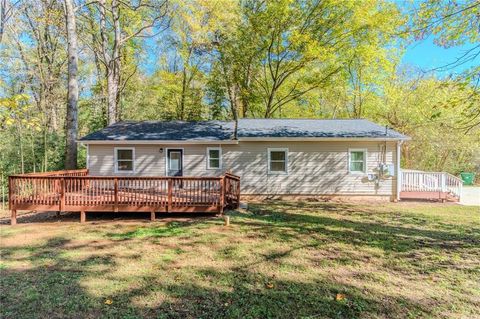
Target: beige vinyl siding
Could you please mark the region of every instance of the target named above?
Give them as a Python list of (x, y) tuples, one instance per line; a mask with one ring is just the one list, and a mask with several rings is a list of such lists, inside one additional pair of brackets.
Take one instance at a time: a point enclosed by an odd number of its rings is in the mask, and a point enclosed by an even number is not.
[[(165, 160), (167, 148), (184, 148), (184, 176), (218, 176), (227, 169), (241, 177), (241, 186), (243, 194), (295, 194), (302, 195), (315, 194), (320, 195), (324, 194), (395, 195), (396, 177), (380, 181), (379, 187), (367, 180), (367, 173), (374, 173), (379, 163), (385, 161), (382, 157), (381, 149), (385, 146), (385, 142), (326, 142), (322, 141), (310, 142), (241, 142), (237, 145), (222, 145), (222, 170), (207, 170), (207, 147), (216, 147), (220, 145), (183, 145), (176, 147), (169, 145), (136, 145), (135, 174), (115, 174), (131, 176), (165, 176)], [(114, 175), (114, 147), (120, 145), (89, 145), (89, 169), (91, 175)], [(268, 174), (268, 148), (288, 148), (288, 174)], [(367, 149), (366, 174), (350, 173), (348, 169), (348, 151), (352, 149)], [(386, 164), (396, 164), (396, 142), (387, 142), (386, 155)], [(163, 147), (163, 154), (159, 151)]]
[[(374, 182), (367, 182), (367, 173), (374, 173), (374, 169), (383, 161), (380, 150), (386, 144), (382, 142), (256, 142), (240, 142), (239, 145), (233, 145), (223, 146), (223, 153), (224, 167), (241, 176), (243, 193), (260, 194), (353, 194), (376, 195), (393, 195), (395, 188), (395, 177), (386, 180), (382, 180), (377, 188)], [(288, 175), (282, 174), (268, 174), (267, 166), (268, 155), (267, 148), (288, 148)], [(367, 169), (366, 174), (350, 173), (348, 169), (348, 152), (350, 148), (367, 150)], [(394, 164), (395, 158), (395, 143), (387, 142), (386, 163)]]
[[(183, 145), (179, 146), (165, 145), (128, 145), (135, 148), (135, 173), (114, 173), (114, 147), (125, 147), (125, 145), (111, 144), (113, 145), (89, 145), (89, 171), (91, 175), (106, 176), (118, 175), (119, 176), (166, 176), (166, 159), (167, 149), (183, 149), (184, 156), (183, 171), (185, 176), (197, 176), (220, 175), (222, 171), (210, 170), (206, 170), (206, 150), (207, 146), (219, 146), (217, 145)], [(163, 152), (159, 151), (163, 147)]]

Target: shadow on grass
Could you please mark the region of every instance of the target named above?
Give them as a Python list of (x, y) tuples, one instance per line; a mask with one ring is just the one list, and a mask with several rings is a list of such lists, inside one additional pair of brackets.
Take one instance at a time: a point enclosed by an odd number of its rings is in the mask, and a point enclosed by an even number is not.
[[(387, 252), (406, 252), (421, 248), (427, 248), (445, 250), (455, 250), (465, 248), (475, 248), (480, 246), (480, 232), (472, 227), (467, 230), (463, 227), (450, 225), (449, 229), (443, 231), (421, 228), (429, 222), (412, 217), (407, 214), (401, 216), (397, 223), (413, 224), (413, 226), (390, 226), (387, 221), (367, 222), (331, 217), (315, 213), (315, 211), (326, 212), (338, 212), (343, 215), (356, 214), (362, 216), (362, 221), (374, 216), (373, 212), (360, 210), (353, 205), (335, 204), (325, 204), (321, 203), (313, 205), (301, 202), (295, 203), (277, 203), (278, 207), (274, 205), (252, 205), (249, 214), (233, 213), (231, 214), (240, 218), (235, 223), (246, 226), (256, 227), (258, 231), (283, 239), (290, 237), (296, 238), (308, 234), (321, 234), (325, 236), (327, 241), (336, 243), (340, 242), (355, 245), (379, 248)], [(307, 208), (311, 210), (312, 214), (305, 214)]]
[[(3, 269), (0, 276), (1, 300), (0, 318), (200, 318), (280, 318), (303, 317), (356, 318), (365, 313), (373, 313), (378, 316), (401, 317), (406, 313), (404, 307), (408, 307), (410, 313), (422, 314), (430, 311), (419, 304), (400, 298), (373, 295), (355, 287), (336, 282), (334, 279), (320, 278), (314, 281), (281, 280), (253, 272), (247, 268), (230, 269), (220, 269), (197, 266), (188, 270), (193, 277), (205, 278), (206, 285), (200, 281), (164, 281), (164, 277), (172, 274), (166, 273), (170, 269), (164, 269), (144, 275), (129, 288), (121, 291), (112, 296), (96, 296), (86, 290), (82, 282), (107, 274), (119, 266), (114, 261), (114, 256), (91, 256), (79, 262), (65, 257), (65, 253), (74, 249), (88, 248), (88, 246), (72, 246), (70, 242), (62, 238), (53, 238), (45, 244), (28, 248), (32, 253), (25, 257), (17, 257), (23, 252), (23, 248), (4, 248), (3, 260), (29, 261), (33, 267), (12, 270)], [(159, 295), (163, 297), (149, 304), (139, 303), (138, 299), (149, 301)], [(336, 293), (342, 293), (347, 297), (343, 300), (335, 300)], [(273, 260), (282, 256), (265, 256), (265, 260)], [(105, 304), (105, 299), (112, 299), (113, 305)], [(103, 265), (102, 270), (95, 270), (97, 265)], [(117, 283), (123, 279), (118, 278)]]
[[(0, 288), (2, 292), (0, 298), (0, 318), (54, 318), (95, 317), (98, 312), (95, 308), (99, 300), (88, 295), (81, 286), (81, 282), (87, 273), (86, 269), (93, 265), (104, 265), (108, 267), (116, 267), (111, 256), (91, 256), (79, 262), (70, 260), (62, 255), (72, 250), (84, 248), (86, 246), (69, 246), (70, 241), (60, 237), (54, 237), (43, 245), (24, 247), (2, 247), (2, 261), (14, 261), (24, 264), (28, 262), (31, 266), (23, 270), (12, 270), (4, 268), (0, 272)], [(97, 275), (94, 271), (88, 270), (90, 276)], [(26, 249), (31, 253), (24, 257)]]
[[(232, 268), (210, 267), (194, 264), (187, 269), (179, 269), (168, 263), (149, 270), (126, 288), (111, 295), (95, 295), (85, 287), (84, 282), (107, 278), (115, 285), (131, 282), (131, 278), (116, 277), (110, 274), (118, 270), (120, 258), (128, 258), (132, 263), (143, 254), (152, 253), (139, 251), (132, 257), (103, 254), (96, 243), (77, 245), (62, 237), (54, 237), (44, 244), (26, 247), (19, 246), (2, 247), (2, 261), (21, 264), (14, 269), (0, 267), (0, 318), (6, 318), (189, 318), (346, 318), (369, 317), (398, 318), (435, 316), (434, 307), (424, 300), (405, 299), (397, 294), (390, 296), (377, 291), (346, 284), (334, 276), (320, 276), (314, 279), (293, 276), (287, 280), (268, 276), (258, 271), (258, 264), (266, 263), (274, 269), (281, 266), (284, 258), (298, 250), (313, 249), (322, 252), (319, 248), (334, 243), (350, 244), (360, 248), (373, 247), (403, 258), (408, 254), (428, 248), (447, 254), (452, 251), (470, 252), (480, 245), (479, 236), (466, 235), (460, 231), (442, 231), (412, 227), (391, 226), (386, 223), (369, 221), (367, 217), (359, 221), (309, 214), (307, 209), (336, 210), (346, 215), (351, 210), (362, 213), (348, 205), (300, 204), (280, 207), (252, 206), (251, 213), (229, 212), (233, 217), (232, 240), (236, 231), (254, 237), (257, 242), (268, 239), (275, 243), (287, 243), (291, 249), (260, 254), (244, 259), (240, 257)], [(123, 245), (118, 241), (127, 240), (133, 245), (146, 241), (154, 242), (159, 238), (184, 236), (188, 238), (181, 244), (193, 249), (204, 248), (209, 244), (192, 235), (213, 224), (210, 218), (182, 222), (173, 221), (163, 225), (152, 223), (130, 231), (108, 232), (103, 236), (110, 239), (101, 244), (105, 247)], [(90, 255), (81, 261), (68, 258), (68, 253), (77, 250), (87, 251)], [(224, 245), (215, 249), (227, 259), (236, 259), (235, 252)], [(334, 300), (337, 293), (345, 294), (345, 300)], [(103, 225), (96, 225), (85, 230), (93, 231)], [(114, 304), (106, 305), (105, 299), (112, 299)], [(421, 271), (429, 271), (424, 264)], [(95, 289), (102, 290), (101, 283)], [(299, 212), (289, 211), (299, 208)]]

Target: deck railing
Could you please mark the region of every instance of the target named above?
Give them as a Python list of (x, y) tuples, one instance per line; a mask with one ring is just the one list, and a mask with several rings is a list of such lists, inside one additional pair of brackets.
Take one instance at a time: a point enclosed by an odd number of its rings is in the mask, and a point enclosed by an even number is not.
[(224, 186), (225, 192), (224, 196), (226, 204), (226, 207), (231, 208), (238, 208), (240, 203), (240, 177), (229, 173), (225, 173), (224, 178)]
[(87, 176), (88, 174), (88, 169), (79, 169), (75, 170), (62, 170), (58, 171), (40, 172), (29, 173), (18, 175), (21, 176)]
[(223, 208), (237, 208), (240, 200), (240, 177), (228, 173), (220, 177), (146, 177), (88, 176), (88, 170), (80, 170), (76, 171), (63, 171), (46, 173), (9, 176), (9, 206), (12, 211), (25, 210), (78, 211), (82, 212), (93, 211), (134, 211), (157, 212), (223, 212)]
[(460, 199), (462, 191), (462, 187), (463, 183), (461, 179), (445, 172), (428, 172), (413, 170), (402, 170), (401, 181), (401, 192), (427, 192), (443, 194), (447, 194)]

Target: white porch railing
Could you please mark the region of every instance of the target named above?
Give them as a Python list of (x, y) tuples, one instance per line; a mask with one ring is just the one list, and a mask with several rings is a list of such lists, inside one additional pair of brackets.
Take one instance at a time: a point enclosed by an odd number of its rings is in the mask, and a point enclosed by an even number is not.
[(448, 193), (460, 199), (462, 191), (462, 187), (463, 183), (461, 179), (445, 172), (428, 172), (402, 169), (401, 173), (401, 191), (406, 192), (431, 192)]

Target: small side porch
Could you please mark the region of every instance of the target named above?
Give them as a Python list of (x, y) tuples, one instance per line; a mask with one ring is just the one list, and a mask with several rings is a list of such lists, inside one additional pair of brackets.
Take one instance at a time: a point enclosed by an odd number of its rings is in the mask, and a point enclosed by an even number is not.
[(164, 213), (176, 212), (187, 213), (210, 213), (221, 214), (226, 209), (238, 208), (240, 200), (240, 177), (227, 173), (219, 177), (131, 177), (105, 176), (89, 176), (87, 169), (16, 175), (9, 177), (9, 208), (11, 212), (11, 224), (15, 225), (17, 221), (17, 210), (71, 212), (80, 212), (80, 222), (85, 222), (87, 213), (100, 212), (149, 212), (153, 221), (157, 212)]
[(461, 179), (446, 172), (427, 172), (423, 171), (402, 169), (401, 174), (401, 184), (400, 199), (414, 199), (437, 200), (444, 202), (448, 201), (459, 202), (462, 195), (462, 191), (463, 183)]

